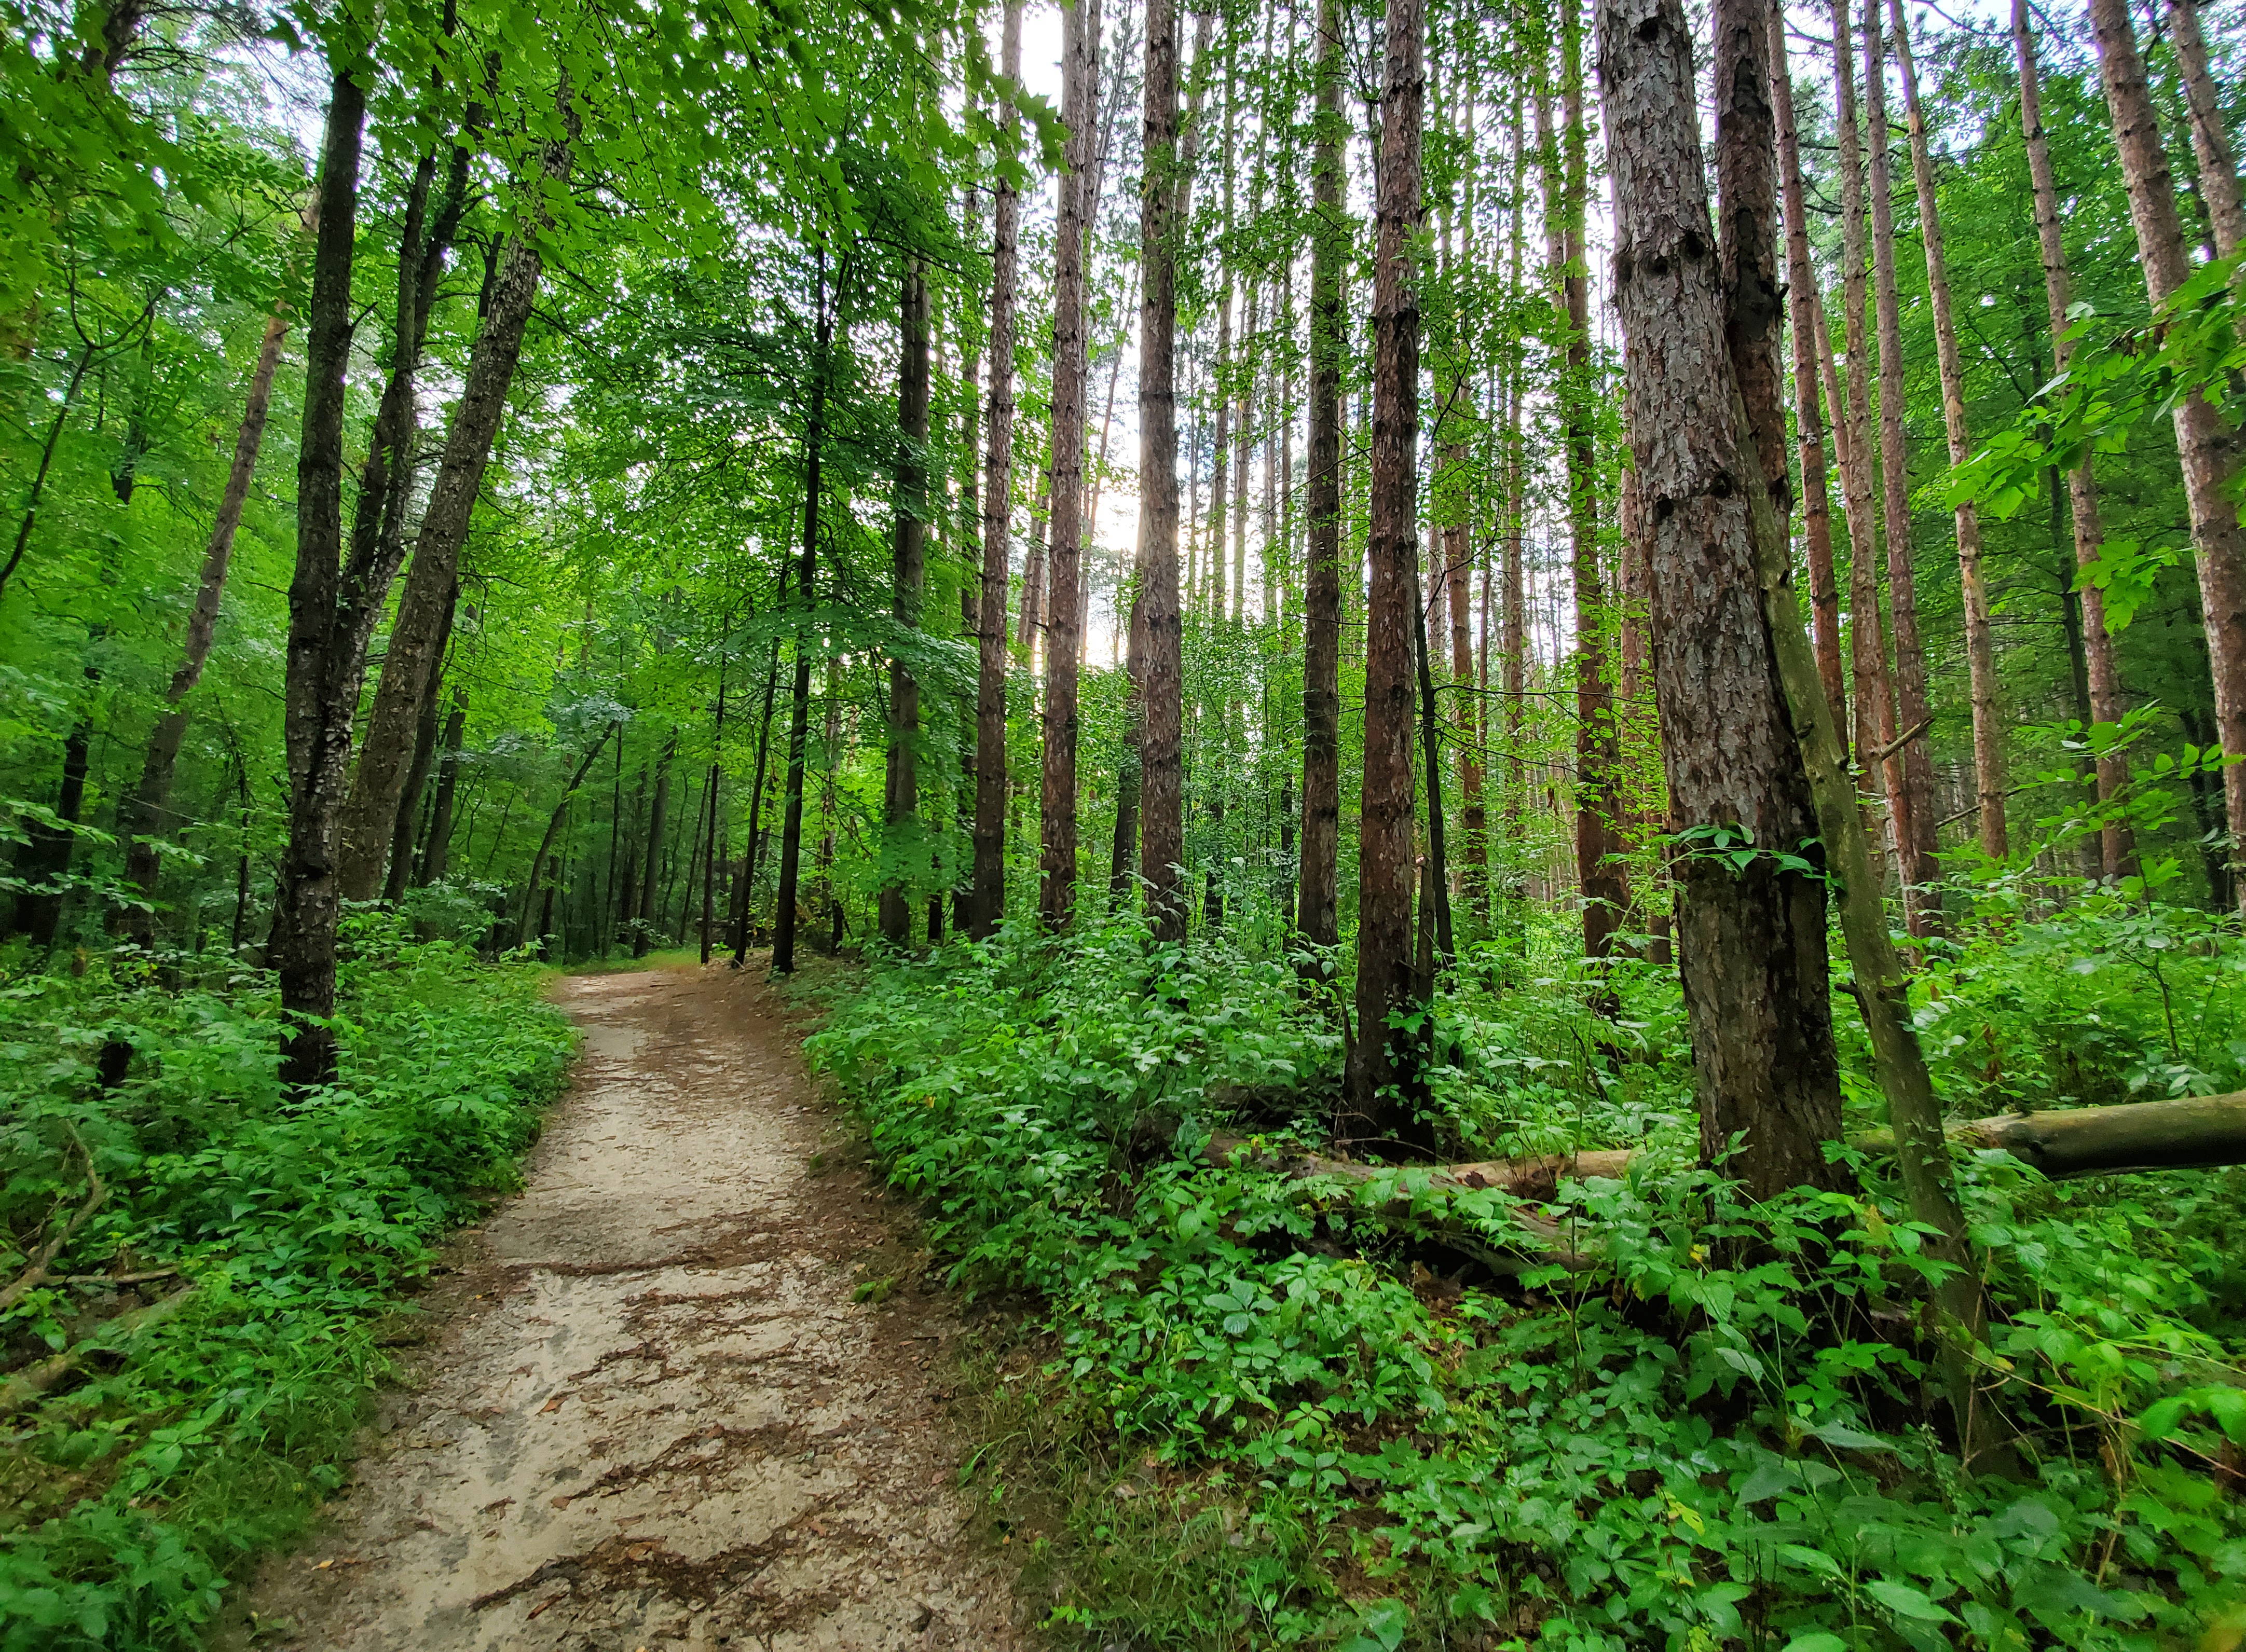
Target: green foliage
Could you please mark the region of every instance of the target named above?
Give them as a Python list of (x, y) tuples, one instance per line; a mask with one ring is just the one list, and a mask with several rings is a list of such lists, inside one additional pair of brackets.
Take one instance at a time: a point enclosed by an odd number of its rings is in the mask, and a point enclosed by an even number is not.
[[(1963, 1477), (1925, 1397), (1931, 1347), (1915, 1326), (1928, 1265), (1899, 1200), (1875, 1178), (1861, 1194), (1801, 1194), (1755, 1207), (1698, 1166), (1674, 977), (1623, 967), (1614, 978), (1635, 1043), (1582, 1046), (1584, 983), (1474, 954), (1439, 1004), (1436, 1093), (1460, 1151), (1516, 1151), (1603, 1141), (1639, 1145), (1628, 1180), (1569, 1183), (1542, 1210), (1595, 1265), (1492, 1283), (1413, 1236), (1436, 1207), (1408, 1169), (1361, 1186), (1305, 1186), (1244, 1152), (1212, 1164), (1211, 1132), (1234, 1127), (1317, 1137), (1339, 1040), (1288, 968), (1220, 943), (1149, 951), (1135, 926), (1109, 921), (1061, 942), (1024, 932), (873, 967), (808, 1047), (857, 1104), (895, 1181), (924, 1199), (936, 1249), (970, 1290), (1027, 1293), (1045, 1335), (1042, 1368), (1012, 1376), (1041, 1421), (1014, 1431), (1072, 1470), (1063, 1548), (1034, 1562), (1055, 1576), (1053, 1628), (1098, 1646), (1120, 1629), (1150, 1645), (1711, 1649), (1731, 1642), (1866, 1652), (1955, 1646), (2153, 1649), (2188, 1643), (2246, 1595), (2246, 1523), (2206, 1470), (2242, 1423), (2235, 1174), (2051, 1185), (2001, 1154), (1960, 1166), (1999, 1315), (1991, 1395), (2022, 1428), (2020, 1474)], [(2117, 894), (1981, 931), (1925, 976), (1920, 1023), (1954, 1099), (1977, 1112), (2067, 1071), (2086, 1098), (2236, 1081), (2235, 1053), (2181, 1077), (2131, 1064), (2162, 1014), (2147, 955), (2203, 1010), (2177, 1023), (2186, 1050), (2220, 1047), (2240, 960), (2236, 933), (2175, 908), (2127, 908)], [(1523, 1242), (1505, 1197), (1487, 1192), (1444, 1204), (1492, 1247)], [(1971, 1066), (1977, 1044), (2004, 1051), (2001, 1078)], [(1003, 1506), (1009, 1469), (970, 1467)]]
[[(13, 1361), (94, 1348), (80, 1380), (13, 1420), (23, 1430), (4, 1469), (6, 1550), (0, 1560), (0, 1647), (191, 1647), (216, 1608), (223, 1581), (248, 1555), (290, 1535), (342, 1479), (354, 1431), (385, 1363), (378, 1327), (433, 1260), (435, 1242), (489, 1194), (507, 1189), (571, 1046), (565, 1023), (540, 1002), (536, 971), (485, 965), (451, 942), (408, 943), (388, 921), (357, 921), (343, 981), (343, 1074), (334, 1088), (292, 1100), (277, 1084), (277, 1019), (265, 978), (220, 970), (171, 989), (145, 964), (99, 958), (80, 976), (11, 970), (0, 981), (0, 1207), (13, 1252), (8, 1276), (87, 1199), (89, 1164), (108, 1193), (40, 1285), (0, 1319)], [(183, 1290), (170, 1317), (117, 1335), (108, 1316), (138, 1299), (167, 1303)], [(157, 1275), (125, 1287), (103, 1279)]]

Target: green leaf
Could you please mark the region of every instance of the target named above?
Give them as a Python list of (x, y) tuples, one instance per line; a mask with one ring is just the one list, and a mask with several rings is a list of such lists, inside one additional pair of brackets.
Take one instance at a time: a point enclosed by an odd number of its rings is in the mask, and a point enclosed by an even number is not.
[(1896, 1615), (1916, 1621), (1953, 1623), (1957, 1622), (1957, 1617), (1919, 1589), (1883, 1579), (1871, 1581), (1865, 1586), (1866, 1593)]

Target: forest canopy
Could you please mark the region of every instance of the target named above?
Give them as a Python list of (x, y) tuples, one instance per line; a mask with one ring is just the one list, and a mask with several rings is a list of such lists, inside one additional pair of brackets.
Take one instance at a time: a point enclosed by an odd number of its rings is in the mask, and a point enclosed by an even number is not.
[(382, 1373), (371, 1329), (449, 1227), (507, 1186), (567, 1053), (535, 970), (675, 954), (789, 979), (820, 954), (813, 1060), (850, 1100), (955, 1288), (1024, 1303), (1018, 1351), (1048, 1400), (1021, 1465), (1146, 1464), (1162, 1492), (1138, 1526), (1079, 1499), (1055, 1539), (1048, 1630), (1181, 1645), (2234, 1649), (2246, 1642), (2245, 1153), (2246, 219), (2236, 160), (2246, 16), (2232, 0), (1997, 3), (1371, 0), (734, 5), (602, 0), (4, 4), (0, 32), (0, 1418), (11, 1435), (0, 1645), (192, 1645), (248, 1556), (285, 1538), (341, 1473), (360, 1397)]

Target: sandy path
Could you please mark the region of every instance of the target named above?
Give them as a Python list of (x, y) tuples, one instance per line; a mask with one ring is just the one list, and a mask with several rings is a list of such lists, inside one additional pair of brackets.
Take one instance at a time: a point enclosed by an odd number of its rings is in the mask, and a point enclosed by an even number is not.
[(834, 1120), (806, 1081), (793, 1037), (749, 973), (712, 969), (575, 977), (558, 999), (585, 1030), (586, 1055), (527, 1168), (527, 1188), (462, 1241), (459, 1269), (425, 1300), (439, 1331), (382, 1419), (383, 1438), (313, 1544), (269, 1563), (249, 1595), (258, 1647), (466, 1652), (472, 1649), (758, 1648), (766, 1651), (1013, 1647), (1006, 1588), (964, 1532), (952, 1484), (958, 1457), (929, 1370), (957, 1327), (942, 1302), (910, 1288), (878, 1309), (852, 1303), (861, 1261), (889, 1236), (899, 1215), (859, 1170), (810, 1171)]

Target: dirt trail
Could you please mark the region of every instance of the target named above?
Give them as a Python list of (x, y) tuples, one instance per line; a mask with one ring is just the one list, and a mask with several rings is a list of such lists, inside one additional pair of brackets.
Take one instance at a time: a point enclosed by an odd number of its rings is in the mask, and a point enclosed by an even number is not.
[(323, 1538), (265, 1567), (236, 1643), (360, 1652), (735, 1647), (772, 1651), (1015, 1647), (1007, 1589), (963, 1530), (936, 1371), (957, 1325), (941, 1300), (910, 1290), (876, 1309), (851, 1301), (862, 1260), (889, 1239), (902, 1215), (855, 1167), (813, 1173), (810, 1159), (836, 1145), (832, 1112), (811, 1091), (790, 1032), (752, 973), (711, 969), (572, 977), (558, 999), (586, 1032), (586, 1056), (527, 1167), (527, 1188), (461, 1241), (459, 1269), (426, 1298), (437, 1338), (412, 1367), (412, 1390), (387, 1403), (378, 1451), (361, 1464)]

